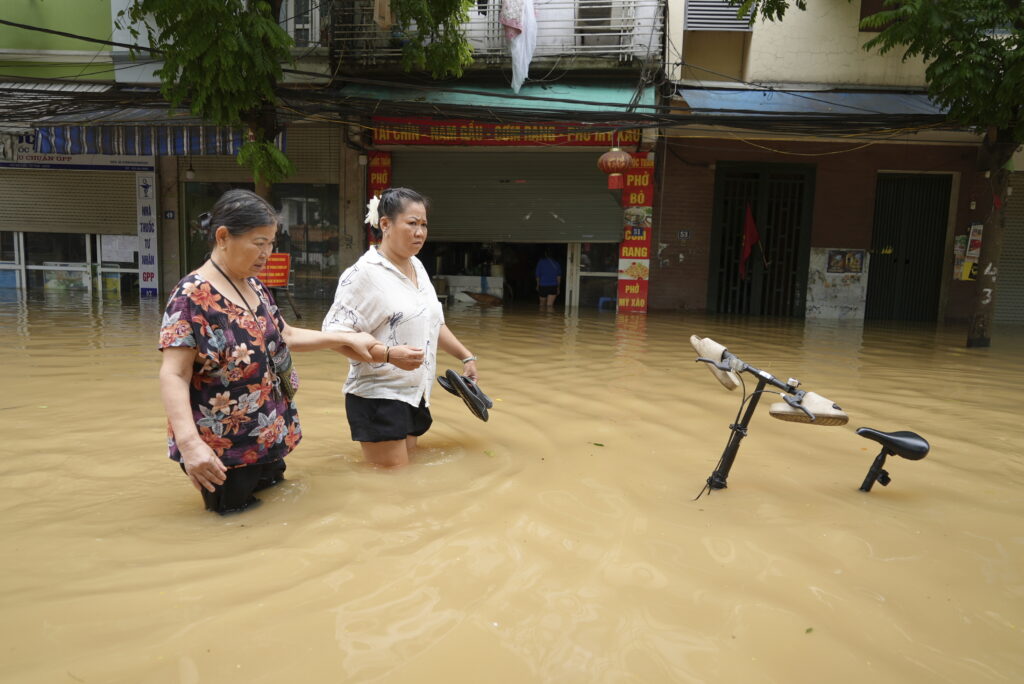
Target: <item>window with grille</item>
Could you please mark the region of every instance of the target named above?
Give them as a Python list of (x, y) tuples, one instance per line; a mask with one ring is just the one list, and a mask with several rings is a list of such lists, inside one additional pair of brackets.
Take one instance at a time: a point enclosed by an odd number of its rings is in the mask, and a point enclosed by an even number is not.
[(752, 31), (751, 16), (737, 17), (737, 8), (724, 0), (688, 0), (685, 4), (685, 19), (684, 29), (688, 31)]
[[(861, 20), (867, 17), (890, 8), (884, 7), (884, 0), (861, 0), (860, 15)], [(858, 30), (865, 32), (881, 32), (886, 26), (867, 28), (862, 27)]]

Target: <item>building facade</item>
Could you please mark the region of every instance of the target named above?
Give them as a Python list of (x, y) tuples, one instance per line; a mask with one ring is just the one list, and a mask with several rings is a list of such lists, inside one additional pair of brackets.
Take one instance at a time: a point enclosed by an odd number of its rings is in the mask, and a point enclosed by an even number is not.
[[(668, 75), (676, 86), (672, 101), (700, 115), (700, 123), (667, 128), (658, 148), (664, 183), (681, 191), (662, 194), (655, 211), (657, 257), (651, 271), (651, 303), (653, 308), (780, 316), (921, 321), (966, 319), (974, 293), (969, 264), (977, 254), (978, 227), (994, 201), (984, 176), (976, 171), (977, 136), (942, 127), (942, 113), (926, 99), (923, 62), (863, 51), (862, 45), (873, 35), (858, 28), (862, 18), (881, 9), (880, 1), (809, 3), (807, 11), (790, 10), (783, 21), (751, 23), (735, 17), (735, 9), (720, 0), (670, 1), (667, 24)], [(1007, 277), (997, 298), (997, 317), (1020, 321), (1021, 290)], [(1003, 273), (1021, 272), (1020, 258), (1011, 248), (1004, 259)]]

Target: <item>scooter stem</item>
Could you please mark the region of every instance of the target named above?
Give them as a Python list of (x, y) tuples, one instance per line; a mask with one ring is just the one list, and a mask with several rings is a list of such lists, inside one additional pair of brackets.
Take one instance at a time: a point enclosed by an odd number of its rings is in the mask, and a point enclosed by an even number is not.
[(742, 440), (747, 434), (748, 427), (763, 391), (768, 382), (766, 378), (759, 376), (759, 381), (739, 424), (734, 424), (730, 426), (732, 434), (723, 452), (719, 465), (707, 480), (708, 486), (712, 489), (722, 489), (727, 487), (727, 479)]

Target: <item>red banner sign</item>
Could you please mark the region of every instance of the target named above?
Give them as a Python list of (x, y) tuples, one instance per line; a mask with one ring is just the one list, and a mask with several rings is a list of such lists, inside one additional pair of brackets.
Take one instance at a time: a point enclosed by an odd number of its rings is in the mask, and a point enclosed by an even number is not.
[(623, 240), (620, 244), (617, 311), (643, 313), (647, 311), (653, 220), (654, 160), (646, 153), (634, 154), (634, 166), (625, 175), (625, 187), (623, 191), (624, 219)]
[(287, 253), (272, 253), (268, 258), (263, 270), (257, 276), (263, 284), (270, 288), (287, 288), (289, 284), (291, 255)]
[[(390, 152), (380, 151), (370, 151), (368, 157), (368, 180), (367, 184), (368, 200), (373, 197), (381, 195), (384, 190), (392, 186), (392, 158)], [(368, 224), (366, 227), (369, 246), (379, 244), (379, 240), (373, 233), (371, 228)]]
[(577, 125), (555, 122), (519, 123), (485, 123), (469, 120), (438, 120), (427, 118), (373, 117), (373, 142), (378, 145), (458, 145), (481, 146), (592, 146), (605, 147), (635, 145), (640, 142), (641, 132), (637, 129), (618, 131), (594, 132)]

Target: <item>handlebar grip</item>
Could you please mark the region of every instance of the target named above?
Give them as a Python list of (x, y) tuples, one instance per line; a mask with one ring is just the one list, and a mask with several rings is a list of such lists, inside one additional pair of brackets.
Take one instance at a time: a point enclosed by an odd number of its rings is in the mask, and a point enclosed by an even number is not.
[(728, 390), (734, 390), (742, 384), (735, 371), (721, 369), (716, 365), (727, 361), (727, 357), (736, 358), (727, 352), (726, 347), (708, 338), (702, 338), (696, 335), (691, 335), (690, 340), (691, 345), (699, 357), (707, 359), (713, 362), (706, 365), (718, 381)]

